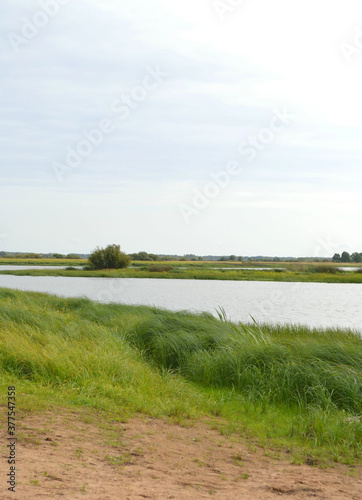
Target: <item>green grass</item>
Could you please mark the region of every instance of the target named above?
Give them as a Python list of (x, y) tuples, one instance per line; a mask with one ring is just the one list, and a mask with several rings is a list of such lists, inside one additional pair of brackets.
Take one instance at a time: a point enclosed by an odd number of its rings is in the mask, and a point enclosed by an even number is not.
[(66, 259), (68, 258), (61, 259), (51, 258), (53, 259), (47, 258), (33, 258), (29, 259), (25, 258), (0, 258), (0, 265), (20, 265), (53, 266), (51, 265), (58, 266), (65, 266), (69, 265), (72, 266), (76, 266), (85, 265), (87, 262), (87, 260), (81, 259)]
[(38, 270), (29, 270), (1, 271), (0, 267), (0, 274), (16, 275), (21, 276), (53, 276), (76, 277), (109, 278), (145, 278), (168, 279), (188, 279), (211, 280), (255, 281), (301, 282), (336, 283), (362, 283), (362, 273), (358, 272), (340, 272), (332, 273), (328, 272), (324, 273), (312, 271), (313, 272), (298, 272), (292, 271), (280, 272), (276, 270), (272, 271), (257, 271), (242, 270), (238, 271), (212, 270), (195, 270), (191, 269), (181, 270), (176, 268), (170, 271), (161, 271), (136, 269), (118, 270), (105, 270), (95, 271), (89, 270), (85, 271), (76, 269), (74, 270), (54, 270), (50, 269)]
[(211, 317), (179, 315), (165, 312), (158, 317), (152, 317), (140, 323), (126, 335), (129, 341), (141, 351), (159, 367), (169, 370), (173, 370), (192, 381), (210, 387), (231, 388), (255, 402), (283, 404), (292, 407), (297, 406), (305, 408), (311, 405), (324, 409), (335, 408), (358, 414), (362, 409), (362, 343), (360, 337), (332, 330), (323, 331), (311, 330), (301, 327), (285, 327), (236, 325), (226, 322), (217, 322)]
[(98, 304), (86, 299), (63, 299), (49, 295), (0, 289), (0, 403), (5, 404), (8, 385), (15, 385), (17, 393), (17, 411), (42, 411), (50, 406), (54, 408), (85, 407), (103, 412), (106, 418), (127, 418), (138, 412), (155, 417), (170, 417), (181, 419), (214, 418), (216, 427), (224, 434), (239, 433), (262, 446), (291, 450), (291, 457), (312, 457), (321, 461), (362, 463), (362, 423), (358, 418), (362, 409), (362, 338), (351, 331), (333, 330), (311, 330), (304, 327), (231, 324), (221, 313), (219, 320), (208, 314), (174, 313), (153, 308), (108, 304)]
[[(355, 272), (344, 272), (337, 269), (341, 264), (309, 263), (258, 263), (248, 264), (224, 262), (171, 262), (163, 263), (133, 262), (130, 268), (122, 270), (109, 269), (96, 271), (89, 269), (51, 269), (2, 271), (0, 259), (0, 274), (43, 276), (85, 277), (118, 278), (146, 278), (179, 279), (224, 280), (257, 281), (302, 282), (347, 283), (362, 283), (362, 268)], [(61, 259), (50, 259), (51, 263), (43, 258), (41, 264), (60, 265), (76, 265), (85, 264), (86, 261), (61, 261)], [(259, 269), (264, 266), (272, 268), (268, 270)], [(244, 269), (250, 267), (252, 269)]]

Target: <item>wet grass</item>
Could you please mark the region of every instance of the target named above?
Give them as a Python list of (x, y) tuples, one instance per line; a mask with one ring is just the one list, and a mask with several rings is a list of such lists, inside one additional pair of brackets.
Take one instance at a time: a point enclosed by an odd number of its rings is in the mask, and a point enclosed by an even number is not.
[(86, 299), (65, 299), (43, 294), (0, 289), (0, 366), (1, 404), (5, 403), (7, 386), (16, 385), (18, 411), (40, 411), (50, 407), (86, 407), (101, 411), (111, 418), (127, 418), (139, 412), (156, 417), (170, 417), (178, 419), (217, 418), (215, 425), (224, 433), (239, 433), (264, 446), (287, 448), (296, 456), (313, 456), (319, 460), (361, 463), (362, 451), (362, 423), (360, 418), (362, 407), (362, 338), (354, 332), (339, 330), (311, 330), (306, 327), (234, 324), (229, 322), (221, 310), (219, 320), (208, 314), (174, 313), (153, 308), (108, 304), (98, 304)]

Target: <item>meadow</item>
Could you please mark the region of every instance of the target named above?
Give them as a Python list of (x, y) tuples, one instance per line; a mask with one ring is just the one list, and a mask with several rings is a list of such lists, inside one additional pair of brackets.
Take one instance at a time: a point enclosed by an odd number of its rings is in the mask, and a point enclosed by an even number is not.
[(33, 258), (5, 257), (0, 259), (0, 265), (22, 265), (47, 266), (73, 266), (86, 265), (87, 260), (83, 259), (74, 259), (42, 258)]
[[(64, 269), (29, 269), (10, 271), (1, 270), (1, 265), (6, 263), (0, 259), (0, 274), (5, 274), (39, 276), (95, 277), (122, 278), (146, 278), (183, 279), (260, 281), (345, 283), (362, 283), (362, 266), (356, 271), (339, 271), (340, 264), (325, 263), (295, 262), (268, 263), (262, 262), (243, 263), (210, 261), (206, 262), (177, 261), (157, 262), (133, 261), (129, 269), (121, 269), (91, 270), (87, 265), (87, 261), (73, 261), (70, 266), (68, 261), (63, 261), (59, 259), (42, 259), (41, 263), (21, 261), (22, 265), (63, 265), (68, 267)], [(11, 263), (7, 258), (6, 264), (20, 264), (13, 259)], [(74, 266), (82, 266), (82, 269), (78, 269)]]
[(16, 386), (18, 411), (38, 413), (50, 408), (88, 408), (102, 414), (105, 420), (126, 419), (139, 414), (191, 423), (207, 417), (210, 424), (224, 434), (238, 434), (249, 440), (250, 445), (276, 450), (289, 450), (292, 462), (301, 463), (308, 457), (321, 464), (337, 463), (362, 464), (362, 337), (353, 331), (311, 329), (299, 326), (280, 326), (230, 323), (221, 309), (218, 319), (209, 314), (175, 313), (150, 307), (95, 303), (87, 299), (64, 299), (46, 294), (0, 289), (0, 402), (5, 405), (8, 386)]

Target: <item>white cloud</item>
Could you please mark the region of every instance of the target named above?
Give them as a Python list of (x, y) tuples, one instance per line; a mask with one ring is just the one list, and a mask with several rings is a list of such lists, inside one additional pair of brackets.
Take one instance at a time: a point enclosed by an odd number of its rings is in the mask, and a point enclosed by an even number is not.
[[(360, 217), (362, 101), (360, 97), (362, 70), (362, 56), (348, 64), (340, 47), (341, 42), (353, 42), (355, 27), (362, 18), (360, 2), (350, 0), (343, 3), (277, 0), (244, 1), (221, 22), (211, 1), (125, 0), (67, 2), (39, 33), (15, 53), (6, 35), (11, 32), (20, 33), (24, 16), (30, 20), (39, 9), (39, 1), (1, 2), (0, 23), (4, 34), (0, 55), (3, 79), (0, 126), (3, 161), (0, 170), (2, 180), (1, 213), (6, 214), (1, 230), (9, 236), (0, 243), (9, 250), (85, 251), (118, 238), (124, 247), (133, 252), (142, 248), (164, 253), (186, 252), (247, 254), (276, 253), (300, 255), (308, 250), (324, 225), (337, 240), (349, 238), (362, 247), (362, 241), (355, 228)], [(187, 228), (179, 216), (178, 205), (192, 197), (192, 187), (206, 183), (211, 173), (222, 169), (230, 160), (240, 160), (242, 171), (225, 192)], [(116, 120), (116, 131), (59, 186), (51, 168), (52, 162), (61, 160), (67, 147), (75, 147), (84, 130), (92, 129), (105, 116)], [(111, 103), (141, 82), (147, 66), (158, 65), (170, 75), (166, 82), (135, 109), (125, 121), (119, 121), (112, 115)], [(295, 120), (250, 164), (240, 157), (239, 144), (269, 125), (273, 110), (283, 105), (295, 113)], [(233, 230), (241, 224), (248, 228), (247, 244), (243, 232)], [(90, 221), (103, 228), (97, 234)], [(221, 245), (213, 243), (219, 230)], [(248, 198), (237, 196), (237, 192), (249, 193)], [(272, 239), (273, 230), (278, 238), (278, 244)], [(290, 225), (295, 228), (291, 242)]]

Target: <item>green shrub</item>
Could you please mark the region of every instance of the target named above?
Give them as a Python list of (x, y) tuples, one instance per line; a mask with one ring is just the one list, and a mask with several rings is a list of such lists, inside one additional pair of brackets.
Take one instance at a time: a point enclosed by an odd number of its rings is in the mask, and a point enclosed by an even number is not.
[(93, 270), (108, 269), (123, 269), (128, 267), (131, 261), (130, 257), (124, 253), (120, 251), (120, 246), (113, 244), (114, 245), (109, 245), (105, 248), (98, 248), (92, 253), (88, 259), (89, 264)]
[(168, 272), (172, 270), (173, 268), (173, 266), (169, 265), (152, 265), (154, 266), (150, 266), (146, 269), (150, 272)]
[(70, 253), (71, 254), (67, 254), (66, 258), (69, 259), (81, 259), (81, 258), (78, 254)]
[(320, 265), (311, 266), (307, 268), (307, 272), (312, 273), (322, 273), (335, 274), (339, 272), (341, 272), (338, 268), (332, 265), (322, 265), (324, 264)]

